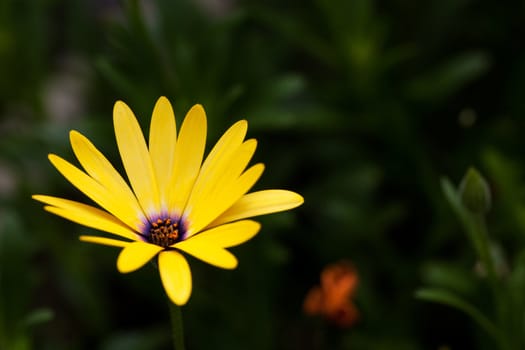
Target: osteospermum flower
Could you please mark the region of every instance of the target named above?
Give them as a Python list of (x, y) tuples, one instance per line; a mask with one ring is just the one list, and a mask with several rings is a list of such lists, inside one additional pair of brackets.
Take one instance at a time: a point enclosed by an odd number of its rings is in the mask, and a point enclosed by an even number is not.
[(294, 192), (282, 190), (265, 190), (247, 193), (259, 178), (264, 170), (263, 164), (257, 164), (246, 169), (258, 143), (254, 139), (244, 140), (247, 130), (247, 122), (243, 119), (230, 127), (215, 145), (203, 162), (207, 125), (205, 113), (201, 105), (196, 105), (188, 112), (178, 134), (172, 108), (167, 98), (161, 97), (157, 102), (153, 111), (147, 144), (134, 114), (125, 103), (118, 101), (114, 107), (114, 126), (117, 143), (129, 185), (97, 148), (85, 137), (77, 131), (70, 131), (70, 142), (83, 171), (57, 155), (50, 154), (49, 159), (58, 171), (73, 185), (103, 209), (62, 198), (34, 194), (33, 198), (46, 204), (45, 210), (74, 222), (115, 235), (119, 239), (96, 236), (79, 236), (82, 241), (123, 248), (116, 261), (119, 272), (126, 273), (139, 269), (153, 258), (157, 259), (161, 279), (166, 293), (173, 302), (180, 305), (185, 304), (191, 295), (192, 281), (189, 265), (182, 252), (221, 268), (232, 269), (238, 265), (236, 257), (226, 249), (243, 243), (257, 234), (261, 224), (245, 218), (291, 209), (303, 203), (303, 198)]

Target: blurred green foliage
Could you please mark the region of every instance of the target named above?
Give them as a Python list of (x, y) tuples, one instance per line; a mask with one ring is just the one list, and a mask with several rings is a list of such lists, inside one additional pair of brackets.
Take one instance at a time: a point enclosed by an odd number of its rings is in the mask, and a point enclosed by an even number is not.
[[(507, 298), (514, 298), (516, 307), (525, 308), (525, 167), (521, 164), (525, 108), (522, 92), (525, 83), (524, 4), (517, 2), (431, 0), (424, 2), (355, 0), (275, 1), (228, 0), (158, 1), (0, 0), (0, 310), (0, 350), (39, 349), (168, 349), (171, 343), (167, 302), (154, 267), (146, 267), (130, 275), (120, 275), (115, 268), (116, 249), (79, 243), (77, 236), (90, 230), (45, 213), (29, 195), (43, 193), (85, 201), (49, 164), (45, 155), (52, 152), (72, 160), (67, 131), (75, 128), (91, 139), (118, 167), (120, 163), (112, 131), (111, 105), (120, 98), (129, 104), (146, 130), (155, 99), (164, 94), (172, 101), (179, 121), (191, 105), (201, 102), (207, 111), (210, 127), (209, 146), (234, 121), (245, 117), (250, 123), (249, 136), (260, 140), (256, 158), (268, 167), (258, 187), (290, 188), (304, 195), (306, 203), (296, 211), (261, 218), (262, 233), (248, 244), (235, 249), (241, 264), (236, 271), (222, 271), (193, 259), (194, 295), (183, 311), (187, 349), (437, 349), (444, 345), (454, 349), (494, 349), (495, 343), (462, 312), (414, 298), (414, 290), (423, 285), (443, 289), (478, 307), (483, 314), (493, 314), (486, 279), (474, 269), (478, 258), (441, 190), (440, 177), (447, 174), (456, 184), (469, 166), (476, 165), (486, 177), (493, 193), (493, 207), (486, 219), (493, 240), (509, 273)], [(342, 330), (302, 314), (303, 299), (325, 265), (343, 258), (353, 261), (361, 275), (356, 300), (362, 318), (353, 329)]]

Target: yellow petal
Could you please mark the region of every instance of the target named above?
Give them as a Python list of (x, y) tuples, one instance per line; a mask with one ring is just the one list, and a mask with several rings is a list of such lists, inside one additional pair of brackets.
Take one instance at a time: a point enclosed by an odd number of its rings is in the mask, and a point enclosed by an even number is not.
[(261, 227), (256, 221), (244, 220), (216, 227), (201, 233), (183, 241), (175, 244), (173, 246), (209, 264), (225, 269), (233, 269), (237, 267), (237, 258), (231, 253), (224, 248), (232, 247), (245, 242), (255, 236)]
[(83, 235), (79, 237), (79, 239), (84, 242), (92, 243), (104, 245), (118, 247), (125, 247), (132, 243), (133, 242), (128, 242), (104, 237), (92, 236)]
[(193, 201), (186, 206), (183, 217), (192, 222), (189, 229), (190, 233), (195, 233), (205, 226), (199, 221), (211, 221), (210, 217), (217, 217), (222, 211), (217, 211), (216, 202), (223, 200), (225, 191), (231, 194), (230, 189), (239, 178), (240, 175), (249, 162), (255, 151), (257, 144), (256, 140), (252, 139), (243, 143), (226, 163), (227, 166), (223, 169), (221, 173), (210, 174), (206, 180), (214, 184), (213, 190), (211, 190), (207, 193), (201, 193), (199, 197), (192, 194)]
[(174, 160), (176, 141), (176, 125), (174, 113), (171, 105), (166, 97), (160, 97), (157, 102), (154, 108), (151, 121), (149, 137), (149, 150), (159, 190), (163, 210), (167, 210), (168, 201), (167, 194), (167, 189), (172, 175)]
[(136, 228), (141, 226), (142, 223), (139, 217), (127, 204), (117, 200), (114, 195), (105, 188), (98, 182), (65, 160), (51, 153), (48, 158), (55, 167), (68, 181), (103, 208), (105, 209), (130, 227)]
[(201, 190), (200, 187), (209, 187), (210, 179), (213, 175), (217, 175), (217, 171), (224, 169), (227, 165), (230, 158), (234, 155), (241, 144), (247, 132), (247, 123), (245, 120), (241, 120), (230, 127), (221, 137), (210, 152), (202, 166), (200, 173), (194, 188), (194, 192)]
[(205, 112), (201, 105), (194, 105), (187, 114), (181, 128), (175, 150), (174, 166), (169, 188), (169, 206), (172, 215), (181, 215), (194, 183), (198, 175), (201, 165), (205, 146), (207, 125)]
[(288, 210), (301, 205), (304, 201), (303, 197), (296, 193), (291, 191), (281, 190), (264, 190), (261, 191), (249, 193), (245, 195), (210, 224), (210, 226), (216, 226), (221, 224), (255, 216)]
[(251, 139), (244, 142), (237, 150), (235, 154), (230, 161), (224, 172), (220, 177), (221, 178), (220, 183), (219, 189), (221, 189), (225, 186), (230, 186), (233, 182), (237, 180), (242, 173), (246, 168), (254, 154), (257, 146), (257, 142), (255, 139)]
[(188, 237), (197, 233), (210, 224), (215, 219), (230, 207), (237, 201), (247, 192), (249, 191), (259, 178), (264, 170), (264, 165), (259, 163), (251, 167), (245, 172), (230, 186), (222, 188), (218, 194), (206, 202), (201, 202), (199, 206), (192, 209), (187, 216), (187, 218), (189, 225), (187, 232)]
[(97, 181), (110, 192), (115, 199), (123, 206), (128, 206), (129, 216), (144, 217), (142, 210), (135, 196), (125, 181), (106, 158), (103, 155), (86, 137), (75, 131), (70, 131), (70, 139), (73, 150), (77, 158), (88, 174)]
[(192, 288), (192, 281), (190, 268), (185, 258), (179, 253), (175, 251), (164, 251), (159, 254), (158, 261), (160, 276), (166, 293), (172, 302), (178, 305), (182, 305), (186, 304), (191, 294)]
[[(246, 134), (247, 128), (247, 123), (244, 119), (233, 125), (227, 130), (216, 144), (206, 159), (202, 167), (198, 177), (194, 185), (187, 204), (187, 208), (195, 208), (197, 204), (210, 196), (221, 184), (223, 173), (227, 170), (232, 158), (237, 152)], [(185, 209), (185, 214), (188, 212)]]
[(260, 229), (260, 224), (256, 222), (248, 220), (244, 220), (233, 223), (222, 225), (203, 232), (190, 238), (175, 244), (173, 246), (201, 260), (218, 267), (228, 269), (234, 269), (237, 265), (237, 260), (233, 254), (223, 248), (232, 247), (243, 243), (255, 236)]
[(204, 242), (200, 241), (199, 242), (195, 242), (184, 244), (180, 246), (177, 245), (177, 248), (209, 264), (220, 268), (227, 269), (233, 269), (237, 267), (238, 263), (237, 259), (232, 253), (225, 249), (220, 247), (208, 245)]
[(255, 236), (259, 232), (261, 225), (257, 222), (250, 220), (243, 220), (218, 226), (202, 232), (187, 239), (173, 245), (173, 247), (182, 249), (187, 246), (198, 243), (223, 248), (227, 248), (239, 245), (247, 241)]
[(121, 251), (118, 257), (117, 262), (117, 267), (120, 273), (128, 273), (137, 270), (145, 264), (161, 251), (165, 248), (156, 245), (138, 241), (129, 244)]
[(40, 195), (35, 195), (31, 198), (50, 205), (45, 207), (46, 210), (54, 214), (82, 225), (121, 236), (132, 240), (136, 240), (138, 236), (135, 232), (113, 216), (104, 211), (82, 203), (55, 197)]
[(145, 213), (150, 217), (160, 212), (160, 201), (152, 164), (148, 150), (140, 127), (133, 113), (126, 104), (118, 100), (114, 107), (114, 126), (117, 143), (123, 164), (132, 187)]

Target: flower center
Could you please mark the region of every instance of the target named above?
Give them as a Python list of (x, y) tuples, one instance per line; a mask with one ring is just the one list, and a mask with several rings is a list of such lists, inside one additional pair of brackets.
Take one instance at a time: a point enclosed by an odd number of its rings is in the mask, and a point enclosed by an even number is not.
[(168, 247), (177, 242), (181, 240), (181, 229), (178, 222), (171, 219), (172, 218), (160, 219), (160, 218), (150, 224), (149, 231), (147, 235), (148, 242), (164, 247)]

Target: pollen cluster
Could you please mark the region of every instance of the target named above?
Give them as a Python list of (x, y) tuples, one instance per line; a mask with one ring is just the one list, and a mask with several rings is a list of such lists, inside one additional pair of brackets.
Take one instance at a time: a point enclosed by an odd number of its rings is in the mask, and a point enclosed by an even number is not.
[(168, 247), (180, 240), (179, 227), (178, 223), (169, 218), (165, 219), (160, 219), (160, 218), (153, 222), (152, 222), (149, 230), (148, 239), (151, 243), (164, 247)]

